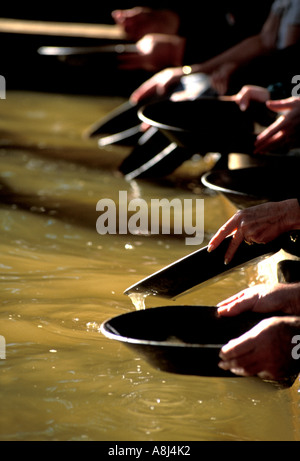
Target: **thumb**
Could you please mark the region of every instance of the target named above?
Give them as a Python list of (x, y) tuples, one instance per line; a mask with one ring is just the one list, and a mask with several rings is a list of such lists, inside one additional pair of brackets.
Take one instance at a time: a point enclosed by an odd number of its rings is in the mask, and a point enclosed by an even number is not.
[(124, 16), (122, 10), (115, 10), (111, 12), (111, 15), (113, 19), (117, 22), (121, 22)]

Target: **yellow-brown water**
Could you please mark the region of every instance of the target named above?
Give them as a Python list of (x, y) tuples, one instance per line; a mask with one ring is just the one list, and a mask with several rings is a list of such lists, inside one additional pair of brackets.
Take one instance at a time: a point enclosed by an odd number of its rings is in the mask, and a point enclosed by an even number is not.
[[(196, 248), (186, 247), (182, 239), (159, 237), (98, 235), (96, 231), (96, 202), (103, 197), (117, 200), (119, 189), (148, 200), (153, 197), (194, 197), (193, 171), (188, 164), (176, 174), (190, 177), (192, 192), (141, 181), (127, 183), (113, 172), (125, 154), (119, 147), (100, 151), (95, 141), (83, 140), (82, 133), (88, 126), (122, 101), (110, 99), (11, 92), (0, 103), (0, 181), (2, 188), (2, 203), (0, 209), (0, 334), (6, 339), (6, 360), (0, 360), (1, 407), (0, 418), (0, 440), (47, 440), (170, 441), (269, 440), (300, 440), (299, 381), (288, 389), (279, 389), (256, 378), (233, 378), (223, 379), (173, 375), (155, 370), (121, 344), (108, 340), (98, 330), (102, 322), (117, 315), (134, 310), (133, 303), (122, 293), (127, 287)], [(257, 266), (237, 271), (213, 285), (197, 289), (179, 300), (183, 304), (213, 304), (247, 286), (257, 278)], [(205, 199), (205, 224), (206, 240), (234, 211), (221, 197), (207, 195)], [(146, 299), (146, 308), (166, 304), (166, 300), (150, 297)]]

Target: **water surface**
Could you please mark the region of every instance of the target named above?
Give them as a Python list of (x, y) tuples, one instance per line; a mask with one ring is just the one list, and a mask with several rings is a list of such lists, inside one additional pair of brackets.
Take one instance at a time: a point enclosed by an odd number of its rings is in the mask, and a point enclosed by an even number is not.
[[(140, 235), (98, 235), (96, 231), (96, 203), (103, 198), (118, 199), (118, 192), (127, 190), (129, 197), (141, 197), (148, 201), (154, 197), (205, 198), (205, 242), (235, 210), (222, 198), (202, 191), (195, 178), (199, 164), (186, 164), (166, 183), (135, 182), (127, 183), (116, 172), (117, 166), (128, 152), (117, 147), (99, 151), (95, 141), (83, 139), (82, 134), (89, 125), (123, 101), (117, 99), (80, 97), (14, 92), (10, 92), (0, 105), (0, 179), (2, 202), (0, 209), (0, 333), (6, 340), (6, 360), (0, 360), (1, 407), (0, 418), (0, 440), (68, 440), (149, 441), (300, 440), (299, 401), (299, 381), (287, 389), (281, 389), (255, 378), (231, 378), (223, 379), (173, 375), (155, 370), (121, 344), (108, 340), (99, 331), (100, 324), (109, 318), (134, 310), (133, 303), (122, 293), (128, 286), (195, 249), (184, 244), (184, 240), (164, 236), (148, 237)], [(252, 266), (238, 271), (211, 285), (200, 287), (175, 302), (185, 304), (213, 304), (269, 274), (265, 267)], [(147, 308), (168, 304), (154, 297), (146, 299)], [(189, 178), (184, 189), (174, 179)], [(210, 165), (201, 163), (200, 169)]]

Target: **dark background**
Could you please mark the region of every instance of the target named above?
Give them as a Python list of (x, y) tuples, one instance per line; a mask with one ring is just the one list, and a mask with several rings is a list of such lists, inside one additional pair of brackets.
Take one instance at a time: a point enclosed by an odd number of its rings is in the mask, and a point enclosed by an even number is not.
[[(259, 31), (269, 12), (272, 0), (249, 0), (185, 1), (181, 3), (155, 1), (141, 2), (114, 0), (106, 3), (100, 1), (68, 2), (53, 0), (49, 3), (23, 2), (17, 5), (13, 2), (1, 2), (1, 17), (6, 18), (85, 23), (114, 24), (111, 15), (111, 10), (130, 8), (134, 6), (148, 6), (154, 8), (165, 8), (174, 9), (180, 14), (181, 22), (180, 34), (187, 37), (188, 49), (186, 64), (200, 62), (222, 51), (242, 39)], [(37, 49), (41, 46), (49, 45), (62, 46), (83, 46), (104, 44), (105, 40), (96, 40), (92, 39), (8, 34), (0, 33), (1, 56), (0, 61), (0, 74), (6, 77), (7, 89), (27, 89), (31, 90), (91, 94), (99, 94), (128, 96), (140, 84), (151, 75), (143, 71), (126, 72), (118, 70), (116, 56), (95, 56), (82, 58), (74, 63), (57, 61), (57, 58), (38, 56)], [(228, 11), (232, 12), (237, 20), (234, 26), (229, 26), (225, 16)]]

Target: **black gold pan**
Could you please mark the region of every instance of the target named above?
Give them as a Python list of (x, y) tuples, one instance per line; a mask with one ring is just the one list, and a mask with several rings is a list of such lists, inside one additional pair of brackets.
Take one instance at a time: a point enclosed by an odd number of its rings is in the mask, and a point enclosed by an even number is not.
[(38, 49), (38, 54), (45, 56), (65, 57), (72, 56), (86, 55), (97, 54), (114, 54), (133, 53), (137, 52), (137, 47), (133, 44), (125, 44), (122, 43), (118, 44), (114, 44), (95, 46), (83, 46), (85, 47), (71, 46), (68, 47), (64, 46), (43, 46)]
[[(240, 336), (253, 327), (266, 317), (261, 314), (250, 312), (234, 317), (219, 317), (215, 306), (165, 306), (126, 313), (105, 322), (101, 325), (101, 331), (107, 338), (121, 342), (137, 355), (144, 359), (152, 366), (158, 370), (165, 372), (206, 377), (238, 377), (230, 372), (219, 368), (219, 355), (221, 347), (226, 344), (232, 339)], [(295, 381), (296, 374), (276, 383), (284, 387), (290, 387)]]
[(105, 117), (93, 124), (83, 135), (87, 138), (97, 138), (100, 147), (108, 145), (121, 143), (122, 144), (126, 144), (135, 145), (141, 135), (141, 122), (137, 116), (138, 106), (130, 101), (127, 101), (112, 111)]
[(127, 289), (124, 294), (129, 295), (135, 293), (139, 293), (143, 295), (153, 295), (169, 299), (175, 298), (182, 294), (203, 283), (224, 275), (240, 266), (265, 258), (277, 252), (282, 248), (290, 250), (296, 244), (291, 241), (289, 233), (267, 244), (255, 244), (250, 245), (243, 241), (239, 247), (231, 262), (227, 265), (224, 264), (225, 254), (230, 242), (231, 237), (226, 238), (215, 250), (209, 253), (206, 246), (190, 254), (183, 258), (176, 261), (159, 271), (153, 274)]
[(102, 333), (108, 338), (120, 341), (143, 356), (151, 365), (161, 370), (180, 374), (210, 376), (232, 376), (230, 372), (222, 370), (218, 367), (220, 348), (232, 338), (239, 336), (259, 322), (263, 318), (258, 315), (245, 315), (240, 318), (222, 318), (218, 316), (216, 307), (210, 306), (165, 306), (163, 307), (147, 309), (124, 314), (107, 321), (101, 327)]
[[(101, 331), (107, 338), (121, 342), (155, 368), (161, 371), (186, 375), (192, 375), (206, 377), (230, 377), (235, 376), (229, 371), (222, 370), (219, 366), (220, 360), (219, 356), (221, 348), (231, 340), (244, 334), (264, 319), (268, 315), (251, 312), (247, 312), (233, 317), (222, 317), (218, 315), (216, 306), (200, 306), (172, 305), (135, 311), (121, 315), (106, 321), (101, 326)], [(228, 266), (224, 266), (224, 256), (231, 237), (226, 239), (217, 249), (208, 254), (207, 247), (197, 251), (163, 269), (128, 289), (125, 293), (129, 295), (133, 293), (152, 294), (168, 298), (172, 298), (199, 284), (231, 270), (250, 261), (273, 254), (282, 248), (293, 254), (299, 254), (299, 243), (294, 234), (286, 234), (269, 244), (257, 244), (249, 245), (244, 242), (240, 247), (232, 262)], [(284, 388), (292, 386), (298, 373), (297, 369), (291, 371), (291, 375), (280, 381), (273, 381), (276, 385)]]

